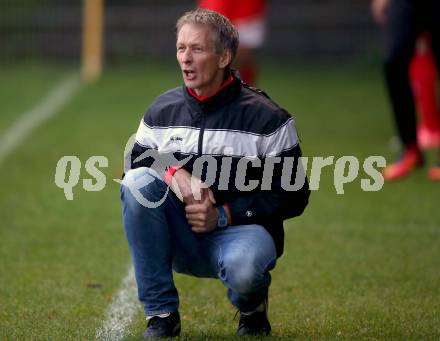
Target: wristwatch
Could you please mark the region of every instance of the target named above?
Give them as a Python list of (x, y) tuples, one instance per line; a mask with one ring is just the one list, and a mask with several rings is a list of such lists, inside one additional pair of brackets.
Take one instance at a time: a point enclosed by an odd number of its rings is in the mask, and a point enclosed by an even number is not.
[(217, 226), (220, 227), (226, 227), (228, 224), (228, 219), (225, 210), (223, 206), (219, 206), (217, 207), (218, 211), (218, 217)]

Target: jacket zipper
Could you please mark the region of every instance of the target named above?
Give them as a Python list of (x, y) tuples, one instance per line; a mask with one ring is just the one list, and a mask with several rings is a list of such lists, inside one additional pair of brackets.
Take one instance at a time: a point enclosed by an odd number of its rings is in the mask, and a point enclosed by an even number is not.
[(199, 137), (198, 142), (198, 156), (201, 156), (203, 152), (203, 138), (205, 126), (205, 116), (203, 108), (202, 110), (201, 120)]

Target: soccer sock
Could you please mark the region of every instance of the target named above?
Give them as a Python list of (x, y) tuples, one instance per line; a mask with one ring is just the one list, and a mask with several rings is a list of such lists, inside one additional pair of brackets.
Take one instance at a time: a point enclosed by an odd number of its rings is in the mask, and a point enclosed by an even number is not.
[(415, 54), (412, 60), (410, 68), (410, 79), (414, 94), (422, 125), (432, 131), (440, 131), (440, 115), (437, 107), (436, 88), (436, 77), (437, 71), (432, 51), (429, 46), (429, 39), (424, 35), (418, 42)]

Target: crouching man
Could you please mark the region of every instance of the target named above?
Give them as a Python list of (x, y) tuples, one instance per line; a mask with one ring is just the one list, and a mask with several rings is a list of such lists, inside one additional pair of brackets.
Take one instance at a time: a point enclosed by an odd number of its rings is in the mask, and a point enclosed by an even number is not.
[[(285, 219), (300, 215), (308, 203), (309, 191), (307, 179), (297, 175), (296, 169), (301, 152), (293, 118), (261, 91), (245, 85), (230, 67), (238, 46), (238, 33), (225, 17), (213, 11), (197, 9), (183, 15), (177, 22), (176, 52), (183, 79), (184, 85), (165, 92), (154, 101), (142, 118), (131, 153), (129, 169), (126, 173), (121, 188), (124, 226), (134, 265), (139, 298), (143, 304), (148, 323), (144, 338), (172, 337), (180, 334), (179, 299), (173, 280), (173, 271), (199, 277), (219, 279), (227, 289), (229, 301), (240, 311), (238, 335), (270, 334), (271, 328), (267, 315), (268, 303), (268, 291), (271, 281), (270, 273), (283, 251), (284, 236), (283, 223)], [(300, 185), (293, 189), (295, 182), (299, 177)]]

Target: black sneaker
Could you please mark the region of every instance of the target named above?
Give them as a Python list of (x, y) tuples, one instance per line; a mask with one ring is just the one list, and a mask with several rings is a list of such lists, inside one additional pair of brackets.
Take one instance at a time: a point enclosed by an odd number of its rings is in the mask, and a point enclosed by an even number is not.
[(146, 339), (162, 338), (173, 337), (179, 336), (181, 328), (179, 312), (171, 312), (168, 316), (164, 317), (154, 316), (148, 320), (147, 329), (143, 336)]
[(268, 319), (268, 299), (266, 298), (263, 302), (262, 311), (257, 311), (250, 313), (246, 313), (240, 312), (240, 318), (237, 333), (238, 336), (255, 335), (269, 335), (271, 331), (271, 327), (270, 323)]

